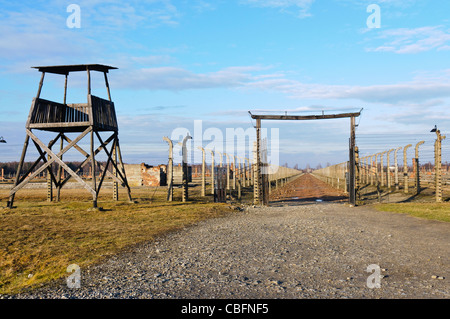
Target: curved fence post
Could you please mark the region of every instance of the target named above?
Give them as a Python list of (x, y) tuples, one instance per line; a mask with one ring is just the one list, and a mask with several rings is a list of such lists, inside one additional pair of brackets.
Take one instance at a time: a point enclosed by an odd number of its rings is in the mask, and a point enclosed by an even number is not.
[(408, 144), (408, 145), (404, 147), (403, 151), (404, 165), (403, 169), (404, 173), (404, 193), (407, 194), (409, 190), (407, 189), (409, 188), (408, 181), (409, 183), (408, 175), (407, 156), (407, 149), (410, 147), (412, 147), (412, 144)]
[(164, 141), (168, 142), (169, 146), (169, 156), (168, 165), (166, 170), (167, 178), (167, 184), (168, 188), (167, 201), (173, 201), (173, 142), (167, 137), (163, 137)]

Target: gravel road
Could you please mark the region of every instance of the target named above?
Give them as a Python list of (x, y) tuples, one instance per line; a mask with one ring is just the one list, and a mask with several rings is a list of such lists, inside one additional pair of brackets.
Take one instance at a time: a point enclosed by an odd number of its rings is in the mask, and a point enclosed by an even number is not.
[[(153, 242), (141, 244), (98, 265), (81, 270), (81, 288), (69, 289), (64, 279), (31, 293), (23, 293), (13, 298), (182, 298), (202, 299), (223, 298), (289, 299), (306, 298), (450, 298), (449, 271), (450, 223), (424, 220), (400, 214), (377, 212), (369, 207), (350, 208), (344, 203), (310, 202), (303, 201), (274, 207), (258, 208), (247, 207), (242, 211), (236, 211), (225, 217), (203, 221), (198, 224), (167, 235)], [(371, 263), (379, 266), (381, 276), (379, 288), (368, 288), (366, 279), (373, 274), (366, 271)]]

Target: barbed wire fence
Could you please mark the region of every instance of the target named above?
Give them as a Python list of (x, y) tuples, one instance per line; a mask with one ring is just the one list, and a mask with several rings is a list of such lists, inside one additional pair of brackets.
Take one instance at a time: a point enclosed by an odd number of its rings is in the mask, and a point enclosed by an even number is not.
[[(399, 134), (395, 133), (379, 134), (360, 134), (355, 137), (358, 148), (356, 166), (356, 175), (357, 195), (359, 203), (381, 202), (386, 203), (415, 201), (428, 202), (440, 202), (447, 201), (450, 196), (450, 142), (446, 138), (450, 134), (449, 130), (441, 133), (438, 128), (428, 133)], [(313, 171), (314, 175), (323, 181), (336, 188), (347, 191), (349, 166), (348, 161)]]

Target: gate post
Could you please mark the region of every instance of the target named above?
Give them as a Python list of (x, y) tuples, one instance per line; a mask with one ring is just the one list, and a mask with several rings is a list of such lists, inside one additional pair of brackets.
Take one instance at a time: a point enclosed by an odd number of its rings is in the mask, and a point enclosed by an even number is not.
[(355, 118), (356, 117), (352, 116), (350, 126), (351, 126), (350, 147), (349, 168), (349, 179), (350, 177), (349, 186), (349, 201), (351, 206), (355, 206), (356, 205), (356, 201), (355, 180), (356, 180), (355, 175), (355, 163), (356, 165), (355, 156)]

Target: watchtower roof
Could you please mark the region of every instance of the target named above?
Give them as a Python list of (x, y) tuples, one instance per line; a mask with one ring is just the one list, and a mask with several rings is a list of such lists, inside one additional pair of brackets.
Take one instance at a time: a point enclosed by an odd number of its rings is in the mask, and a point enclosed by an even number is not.
[(90, 70), (91, 71), (95, 71), (104, 72), (108, 73), (110, 69), (118, 69), (118, 68), (110, 66), (99, 64), (81, 64), (77, 65), (71, 65), (49, 66), (37, 66), (31, 68), (37, 69), (41, 72), (58, 74), (65, 75), (69, 74), (71, 72), (77, 72)]

